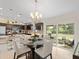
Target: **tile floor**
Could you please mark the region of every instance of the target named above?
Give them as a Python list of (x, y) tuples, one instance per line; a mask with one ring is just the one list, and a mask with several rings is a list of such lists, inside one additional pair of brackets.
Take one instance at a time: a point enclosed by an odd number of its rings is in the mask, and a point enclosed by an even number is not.
[(68, 49), (56, 47), (53, 47), (53, 53), (52, 51), (53, 55), (53, 59), (74, 59), (72, 58), (73, 54), (73, 50), (71, 49), (68, 50)]
[[(53, 52), (52, 50), (53, 58), (54, 59), (72, 59), (73, 52), (69, 50), (57, 47), (53, 47)], [(13, 51), (7, 51), (9, 52), (0, 53), (0, 59), (13, 59)], [(23, 58), (19, 58), (21, 59), (25, 59), (25, 57), (21, 57)], [(48, 59), (49, 59), (49, 58), (48, 57)]]

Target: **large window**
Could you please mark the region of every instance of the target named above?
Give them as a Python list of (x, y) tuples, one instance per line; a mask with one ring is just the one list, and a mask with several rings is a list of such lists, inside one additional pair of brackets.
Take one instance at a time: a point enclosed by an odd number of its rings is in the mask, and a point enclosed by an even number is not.
[(46, 27), (47, 31), (47, 34), (55, 34), (56, 32), (56, 26), (54, 25), (47, 25), (47, 29)]
[(5, 35), (6, 33), (6, 27), (4, 26), (0, 26), (0, 35)]
[(70, 24), (58, 24), (58, 33), (57, 40), (58, 38), (58, 42), (61, 46), (61, 44), (69, 46), (73, 46), (73, 41), (74, 29), (74, 24), (72, 23)]
[(49, 34), (50, 36), (50, 38), (54, 40), (53, 41), (54, 43), (58, 43), (58, 45), (61, 45), (59, 46), (64, 45), (72, 46), (73, 44), (74, 39), (73, 41), (73, 39), (74, 35), (73, 37), (74, 33), (74, 24), (72, 23), (68, 23), (70, 24), (65, 24), (51, 25), (47, 25), (46, 27), (48, 36)]
[(56, 45), (56, 25), (47, 25), (46, 28), (47, 33), (53, 41), (54, 45)]
[(59, 24), (58, 27), (58, 33), (65, 34), (74, 34), (74, 28), (73, 24)]

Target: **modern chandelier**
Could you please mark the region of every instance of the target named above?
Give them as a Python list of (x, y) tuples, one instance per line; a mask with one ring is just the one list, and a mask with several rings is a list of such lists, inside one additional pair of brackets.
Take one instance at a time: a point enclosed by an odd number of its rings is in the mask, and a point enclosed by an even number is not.
[(36, 8), (34, 10), (30, 15), (34, 22), (42, 18), (42, 14), (38, 11), (38, 1), (36, 0), (34, 0), (35, 4), (34, 7)]

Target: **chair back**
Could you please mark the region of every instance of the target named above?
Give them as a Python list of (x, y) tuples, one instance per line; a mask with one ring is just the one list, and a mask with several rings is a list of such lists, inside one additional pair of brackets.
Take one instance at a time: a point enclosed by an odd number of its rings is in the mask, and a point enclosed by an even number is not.
[(19, 49), (17, 45), (16, 41), (13, 41), (14, 46), (14, 50), (16, 53), (16, 55), (19, 51)]
[(36, 49), (35, 52), (42, 58), (44, 58), (51, 54), (52, 54), (52, 44), (51, 40), (49, 41), (44, 41), (44, 43), (43, 47)]
[(15, 36), (13, 41), (15, 42), (18, 48), (20, 48), (24, 46), (22, 43), (23, 41), (22, 42), (23, 39), (21, 37)]
[(51, 40), (46, 41), (44, 43), (44, 47), (43, 47), (46, 51), (51, 53), (52, 51), (52, 45), (53, 47)]

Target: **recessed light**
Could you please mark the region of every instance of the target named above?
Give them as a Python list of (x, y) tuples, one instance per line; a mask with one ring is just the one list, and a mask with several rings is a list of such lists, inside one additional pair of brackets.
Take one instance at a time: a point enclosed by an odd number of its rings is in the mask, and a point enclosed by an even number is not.
[(22, 14), (21, 13), (16, 16), (20, 17)]
[(13, 9), (8, 9), (11, 11), (13, 11)]
[(3, 8), (0, 8), (1, 11)]
[(17, 17), (18, 17), (22, 16), (18, 14)]

